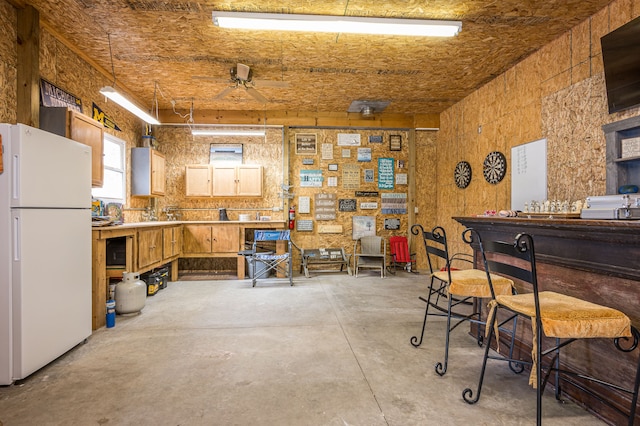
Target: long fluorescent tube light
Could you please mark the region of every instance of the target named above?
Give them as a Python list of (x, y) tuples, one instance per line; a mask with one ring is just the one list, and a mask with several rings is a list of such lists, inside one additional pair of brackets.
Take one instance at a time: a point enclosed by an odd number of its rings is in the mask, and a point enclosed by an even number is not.
[(259, 13), (225, 12), (214, 11), (212, 14), (214, 25), (224, 28), (230, 28), (260, 30), (296, 31), (315, 32), (400, 35), (405, 36), (423, 36), (452, 37), (459, 33), (462, 25), (461, 21), (423, 20), (417, 19), (373, 18), (342, 16)]
[(101, 94), (115, 102), (135, 115), (146, 122), (153, 125), (159, 125), (160, 123), (157, 119), (152, 116), (144, 111), (110, 86), (104, 86), (100, 91)]
[(209, 130), (205, 129), (201, 130), (196, 129), (192, 129), (192, 135), (195, 136), (265, 136), (265, 130)]

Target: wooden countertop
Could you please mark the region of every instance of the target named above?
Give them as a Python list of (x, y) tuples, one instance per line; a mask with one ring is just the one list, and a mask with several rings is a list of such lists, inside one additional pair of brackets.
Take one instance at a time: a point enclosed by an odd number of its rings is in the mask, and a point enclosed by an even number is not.
[(162, 226), (193, 224), (231, 224), (250, 225), (253, 227), (258, 227), (258, 225), (267, 227), (280, 226), (284, 225), (287, 221), (273, 221), (275, 220), (267, 221), (233, 221), (228, 221), (157, 221), (135, 222), (125, 223), (118, 225), (96, 226), (92, 228), (95, 230), (120, 229), (134, 228)]

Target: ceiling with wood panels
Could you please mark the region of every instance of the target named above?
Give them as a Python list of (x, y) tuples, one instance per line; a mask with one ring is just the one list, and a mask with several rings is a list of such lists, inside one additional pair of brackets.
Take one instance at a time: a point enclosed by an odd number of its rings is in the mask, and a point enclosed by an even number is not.
[[(385, 113), (406, 114), (437, 114), (454, 104), (515, 64), (607, 5), (612, 0), (347, 0), (329, 1), (307, 0), (205, 0), (21, 0), (39, 10), (41, 19), (96, 64), (148, 109), (156, 102), (158, 109), (236, 111), (347, 112), (352, 101), (388, 101)], [(462, 20), (462, 31), (455, 38), (431, 38), (342, 34), (293, 33), (222, 29), (212, 23), (212, 10), (256, 12), (344, 15), (375, 17)], [(261, 103), (241, 88), (232, 90), (220, 100), (218, 95), (229, 86), (229, 70), (238, 63), (250, 65), (258, 92), (267, 100)]]

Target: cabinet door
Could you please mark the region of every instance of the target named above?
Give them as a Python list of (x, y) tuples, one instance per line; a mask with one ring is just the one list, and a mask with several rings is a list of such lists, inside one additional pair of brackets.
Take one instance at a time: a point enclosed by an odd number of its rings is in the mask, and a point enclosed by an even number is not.
[(165, 195), (165, 159), (164, 155), (156, 150), (151, 150), (151, 193), (155, 195)]
[(233, 225), (212, 225), (212, 252), (217, 253), (239, 252), (239, 226)]
[(163, 232), (161, 228), (155, 228), (151, 229), (140, 229), (138, 232), (138, 267), (141, 269), (147, 266), (160, 261), (163, 259)]
[(165, 260), (173, 257), (179, 255), (181, 246), (181, 232), (180, 227), (176, 226), (177, 227), (167, 227), (163, 228), (163, 260)]
[(262, 196), (262, 183), (263, 179), (262, 172), (262, 166), (258, 165), (243, 165), (237, 167), (237, 196)]
[(210, 225), (185, 225), (183, 235), (183, 253), (185, 254), (212, 253), (212, 230)]
[(212, 171), (210, 165), (187, 165), (185, 174), (186, 190), (186, 196), (203, 197), (208, 197), (212, 195)]
[(71, 110), (69, 112), (69, 138), (92, 147), (92, 187), (102, 187), (103, 183), (103, 128), (102, 124), (81, 113)]
[(212, 188), (212, 196), (236, 196), (236, 166), (214, 166), (212, 169), (212, 179), (213, 183)]

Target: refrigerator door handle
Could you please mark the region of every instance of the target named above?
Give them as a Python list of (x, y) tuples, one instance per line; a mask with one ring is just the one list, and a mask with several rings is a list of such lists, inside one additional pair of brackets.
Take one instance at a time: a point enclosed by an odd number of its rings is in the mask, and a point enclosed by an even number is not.
[(18, 155), (14, 154), (12, 157), (13, 162), (12, 169), (12, 200), (16, 200), (19, 199), (19, 183), (20, 159)]
[(13, 261), (20, 261), (20, 225), (20, 221), (19, 217), (14, 216), (13, 224), (13, 228), (14, 228), (12, 233), (13, 237)]

